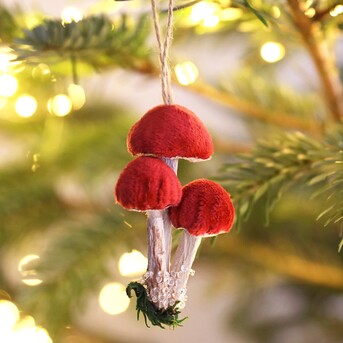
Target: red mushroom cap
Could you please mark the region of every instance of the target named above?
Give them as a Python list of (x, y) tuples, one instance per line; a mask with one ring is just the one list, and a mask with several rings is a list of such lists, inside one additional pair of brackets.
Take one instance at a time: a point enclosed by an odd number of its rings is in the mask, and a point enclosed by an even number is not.
[(127, 144), (129, 152), (133, 155), (151, 155), (170, 158), (181, 158), (188, 159), (192, 161), (209, 159), (213, 152), (213, 143), (210, 135), (204, 125), (194, 113), (186, 108), (179, 105), (159, 105), (148, 111), (131, 129), (128, 135)]
[(192, 182), (183, 187), (182, 194), (182, 199), (178, 205), (170, 208), (170, 215), (171, 221), (174, 227), (187, 229), (189, 233), (195, 236), (211, 236), (227, 232), (232, 228), (234, 217), (234, 208), (230, 196), (224, 188), (218, 184), (212, 181), (204, 179), (200, 179)]
[(117, 202), (127, 209), (140, 211), (153, 210), (161, 210), (173, 205), (177, 205), (181, 199), (182, 191), (182, 187), (175, 173), (168, 165), (158, 158), (143, 156), (129, 162), (120, 175), (115, 188), (115, 196)]

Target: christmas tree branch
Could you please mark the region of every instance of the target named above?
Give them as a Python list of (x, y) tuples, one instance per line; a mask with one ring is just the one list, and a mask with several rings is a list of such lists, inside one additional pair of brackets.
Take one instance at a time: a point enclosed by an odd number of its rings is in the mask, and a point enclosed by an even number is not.
[(342, 86), (340, 81), (338, 72), (332, 57), (327, 50), (319, 26), (313, 23), (310, 18), (305, 15), (301, 8), (298, 0), (287, 0), (291, 11), (294, 23), (298, 30), (312, 59), (321, 82), (325, 101), (330, 112), (334, 120), (339, 121), (343, 118), (343, 97)]
[(128, 230), (123, 229), (124, 224), (119, 221), (119, 215), (112, 214), (95, 221), (87, 226), (80, 223), (68, 228), (68, 235), (66, 231), (57, 241), (53, 241), (41, 259), (35, 270), (43, 281), (41, 285), (25, 290), (21, 295), (20, 301), (26, 310), (34, 315), (37, 321), (45, 326), (54, 338), (58, 337), (62, 332), (65, 326), (71, 324), (76, 310), (81, 310), (81, 304), (84, 304), (84, 298), (97, 288), (102, 280), (109, 275), (109, 271), (106, 267), (105, 261), (115, 253), (115, 249), (118, 245), (118, 240), (124, 243)]
[(327, 195), (332, 203), (323, 202), (323, 211), (317, 218), (327, 217), (325, 224), (337, 223), (343, 219), (342, 189), (343, 179), (343, 160), (341, 150), (343, 142), (343, 132), (341, 126), (336, 133), (335, 139), (328, 138), (324, 143), (320, 143), (315, 140), (297, 132), (271, 137), (267, 140), (260, 141), (251, 152), (241, 156), (242, 161), (237, 163), (224, 165), (222, 174), (217, 179), (228, 185), (236, 209), (236, 227), (239, 228), (242, 221), (248, 219), (257, 202), (263, 203), (265, 210), (265, 219), (267, 224), (270, 212), (276, 203), (288, 188), (295, 184), (301, 186), (305, 185), (313, 190), (313, 197)]
[(257, 243), (246, 237), (242, 238), (236, 235), (224, 240), (216, 240), (216, 246), (215, 253), (224, 253), (225, 255), (234, 256), (249, 262), (259, 265), (264, 268), (269, 268), (275, 272), (283, 274), (300, 281), (330, 288), (343, 290), (343, 272), (341, 266), (329, 265), (322, 262), (311, 259), (307, 259), (301, 256), (287, 252), (281, 252), (279, 247), (274, 248), (272, 244)]
[(291, 116), (286, 113), (274, 112), (254, 103), (249, 102), (232, 95), (228, 93), (217, 89), (203, 82), (199, 81), (187, 87), (193, 91), (213, 100), (237, 110), (240, 114), (249, 118), (257, 119), (286, 129), (297, 129), (303, 131), (312, 133), (316, 135), (320, 134), (321, 130), (320, 125), (314, 122)]

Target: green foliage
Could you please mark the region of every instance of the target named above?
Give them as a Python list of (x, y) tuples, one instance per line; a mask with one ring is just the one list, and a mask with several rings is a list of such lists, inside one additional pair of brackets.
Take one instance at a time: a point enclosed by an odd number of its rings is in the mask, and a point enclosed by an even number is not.
[(248, 0), (243, 0), (243, 3), (244, 7), (248, 8), (266, 27), (268, 27), (268, 23), (264, 17), (261, 13), (261, 12), (257, 10), (252, 6)]
[(119, 220), (120, 216), (114, 212), (112, 213), (99, 219), (88, 220), (88, 224), (79, 222), (70, 223), (61, 223), (60, 226), (64, 227), (63, 234), (52, 242), (47, 251), (35, 269), (44, 282), (40, 285), (26, 290), (22, 295), (21, 302), (27, 312), (34, 313), (38, 322), (44, 325), (55, 339), (63, 332), (63, 328), (71, 323), (76, 310), (82, 311), (85, 297), (97, 289), (106, 276), (111, 275), (104, 262), (110, 257), (115, 255), (118, 241), (125, 242), (125, 236), (128, 232)]
[(149, 320), (153, 326), (157, 326), (163, 329), (166, 328), (162, 325), (166, 325), (172, 328), (180, 326), (183, 321), (188, 318), (178, 319), (180, 312), (177, 308), (177, 303), (163, 311), (157, 310), (152, 302), (148, 298), (147, 292), (145, 287), (141, 284), (137, 282), (131, 282), (127, 287), (126, 292), (129, 298), (133, 297), (132, 296), (132, 290), (134, 291), (137, 298), (136, 310), (137, 312), (137, 320), (139, 320), (140, 313), (142, 313), (144, 317), (145, 325), (149, 328), (148, 321)]
[(24, 37), (16, 40), (16, 44), (14, 47), (19, 55), (19, 59), (37, 60), (43, 58), (53, 61), (56, 54), (62, 57), (73, 57), (97, 68), (103, 67), (109, 64), (115, 63), (121, 66), (136, 66), (140, 59), (145, 59), (148, 55), (148, 50), (146, 46), (146, 40), (150, 32), (147, 22), (147, 16), (143, 15), (135, 22), (130, 18), (123, 14), (114, 22), (104, 15), (86, 17), (78, 22), (64, 23), (60, 20), (48, 19), (31, 30), (24, 30)]
[[(270, 70), (268, 79), (266, 79), (263, 72), (249, 67), (240, 69), (229, 81), (223, 81), (221, 85), (225, 92), (254, 105), (256, 107), (264, 108), (270, 116), (278, 116), (281, 121), (284, 116), (295, 118), (303, 117), (313, 121), (313, 117), (323, 118), (324, 108), (320, 98), (316, 97), (313, 93), (297, 92), (290, 87), (280, 83)], [(285, 122), (289, 119), (285, 117)]]
[(301, 187), (305, 185), (313, 190), (313, 197), (320, 196), (332, 202), (327, 209), (327, 201), (323, 202), (324, 211), (319, 215), (318, 219), (324, 216), (328, 217), (324, 225), (340, 222), (343, 218), (342, 213), (342, 159), (343, 127), (339, 126), (335, 135), (328, 137), (324, 142), (320, 142), (299, 132), (277, 135), (258, 142), (251, 152), (240, 156), (240, 162), (224, 165), (220, 179), (232, 195), (236, 210), (236, 227), (239, 228), (242, 220), (246, 221), (257, 203), (262, 201), (265, 212), (266, 225), (269, 220), (269, 214), (276, 203), (291, 186)]
[(0, 27), (1, 27), (0, 34), (0, 42), (12, 42), (12, 40), (18, 33), (19, 29), (15, 19), (11, 13), (5, 8), (0, 5), (0, 21), (1, 22)]

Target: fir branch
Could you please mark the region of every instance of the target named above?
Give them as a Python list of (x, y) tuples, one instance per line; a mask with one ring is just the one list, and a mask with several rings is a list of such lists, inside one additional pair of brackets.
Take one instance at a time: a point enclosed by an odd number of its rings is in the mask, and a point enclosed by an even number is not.
[(267, 21), (261, 13), (261, 12), (257, 10), (252, 6), (248, 0), (243, 0), (244, 7), (248, 8), (266, 27), (268, 27), (268, 23)]
[(39, 264), (35, 266), (36, 272), (43, 281), (42, 285), (22, 291), (20, 300), (24, 308), (35, 316), (38, 322), (44, 325), (52, 336), (56, 338), (61, 334), (65, 326), (71, 324), (76, 310), (81, 311), (85, 301), (85, 297), (96, 290), (102, 280), (110, 274), (104, 261), (115, 254), (118, 240), (124, 243), (128, 230), (123, 229), (123, 224), (118, 220), (119, 215), (113, 214), (93, 222), (86, 226), (80, 227), (80, 223), (76, 227), (70, 226), (58, 240), (51, 243), (46, 252), (41, 258)]
[(250, 153), (240, 156), (242, 161), (234, 164), (228, 164), (223, 167), (223, 173), (217, 179), (222, 181), (228, 188), (233, 197), (236, 210), (236, 224), (239, 229), (241, 221), (248, 219), (257, 202), (262, 201), (265, 209), (266, 224), (268, 223), (270, 211), (288, 188), (296, 184), (301, 186), (305, 184), (315, 190), (314, 195), (318, 195), (318, 189), (332, 197), (337, 199), (322, 215), (330, 215), (325, 225), (343, 220), (341, 203), (342, 185), (342, 152), (341, 147), (343, 143), (343, 127), (339, 127), (332, 141), (329, 137), (323, 144), (298, 132), (286, 134), (282, 134), (271, 139), (258, 142), (256, 146)]
[(308, 258), (299, 254), (299, 251), (295, 252), (289, 251), (289, 245), (287, 245), (287, 251), (282, 251), (279, 240), (270, 242), (258, 242), (248, 237), (240, 235), (230, 236), (230, 239), (218, 239), (216, 242), (216, 249), (209, 249), (209, 254), (221, 254), (221, 257), (226, 257), (224, 260), (227, 266), (227, 258), (233, 256), (239, 259), (261, 267), (265, 270), (267, 268), (281, 274), (311, 285), (316, 285), (332, 289), (343, 290), (343, 273), (341, 264), (337, 263), (326, 263), (321, 259)]
[(302, 131), (314, 133), (315, 135), (319, 134), (322, 130), (319, 124), (314, 121), (306, 120), (292, 116), (287, 113), (277, 111), (275, 112), (256, 104), (245, 100), (209, 85), (198, 80), (197, 82), (187, 87), (193, 91), (213, 100), (237, 110), (240, 114), (249, 118), (260, 120), (267, 123), (288, 129), (297, 129)]
[(24, 30), (24, 37), (16, 39), (13, 47), (18, 54), (18, 60), (22, 59), (32, 61), (56, 57), (69, 59), (71, 57), (76, 58), (84, 63), (97, 67), (116, 64), (123, 67), (140, 65), (140, 60), (147, 57), (146, 41), (150, 31), (147, 25), (147, 15), (143, 15), (137, 19), (135, 25), (127, 25), (127, 15), (122, 15), (115, 24), (110, 19), (103, 15), (86, 17), (79, 22), (63, 23), (59, 20), (48, 19), (31, 30)]
[(299, 0), (287, 0), (289, 7), (291, 11), (294, 23), (299, 32), (312, 59), (322, 84), (322, 88), (327, 107), (331, 114), (334, 120), (339, 121), (343, 118), (343, 92), (337, 68), (333, 60), (331, 55), (327, 52), (324, 44), (323, 35), (318, 25), (314, 25), (310, 18), (305, 15), (300, 6)]

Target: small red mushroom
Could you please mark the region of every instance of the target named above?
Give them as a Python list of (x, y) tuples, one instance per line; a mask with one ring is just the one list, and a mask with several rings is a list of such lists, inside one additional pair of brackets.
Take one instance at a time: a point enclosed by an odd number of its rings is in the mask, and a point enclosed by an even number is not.
[(175, 286), (172, 293), (175, 294), (174, 302), (180, 301), (179, 307), (184, 306), (186, 289), (186, 285), (197, 250), (200, 244), (202, 237), (207, 237), (229, 232), (233, 224), (234, 216), (234, 208), (230, 196), (224, 188), (218, 184), (212, 181), (204, 179), (200, 179), (190, 183), (183, 187), (182, 198), (178, 205), (170, 208), (170, 216), (172, 224), (176, 228), (183, 228), (184, 230), (174, 257), (173, 263), (171, 267), (171, 271), (175, 277)]
[(130, 162), (125, 168), (120, 175), (115, 188), (115, 194), (117, 202), (127, 209), (139, 211), (156, 210), (163, 210), (170, 206), (174, 206), (178, 204), (181, 198), (181, 184), (172, 169), (161, 160), (155, 157), (141, 156)]
[[(167, 216), (166, 209), (170, 206), (174, 206), (178, 204), (181, 198), (182, 192), (181, 184), (173, 170), (159, 158), (145, 156), (141, 156), (130, 162), (124, 169), (120, 175), (115, 188), (115, 195), (116, 201), (126, 209), (147, 212), (148, 220), (147, 231), (148, 229), (148, 273), (149, 277), (145, 281), (150, 289), (161, 289), (166, 287), (164, 277), (165, 273), (169, 272), (169, 260), (166, 260), (168, 247), (166, 247), (167, 240), (165, 236), (170, 234), (165, 232), (164, 225), (164, 217)], [(154, 302), (159, 309), (166, 309), (168, 305), (167, 299), (161, 297)]]

